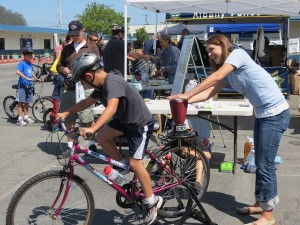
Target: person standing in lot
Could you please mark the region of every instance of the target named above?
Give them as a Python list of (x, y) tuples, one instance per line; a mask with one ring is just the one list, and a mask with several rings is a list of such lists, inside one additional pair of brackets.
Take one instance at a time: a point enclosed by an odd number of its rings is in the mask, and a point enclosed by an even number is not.
[(175, 95), (168, 98), (172, 99), (179, 98), (184, 99), (188, 99), (189, 103), (204, 101), (212, 97), (224, 88), (229, 84), (237, 91), (245, 96), (253, 106), (255, 114), (254, 133), (255, 163), (257, 167), (256, 172), (255, 193), (255, 203), (250, 206), (236, 209), (238, 213), (247, 215), (255, 213), (262, 214), (259, 219), (246, 225), (275, 225), (275, 220), (273, 216), (273, 210), (279, 202), (277, 187), (277, 181), (275, 163), (275, 159), (283, 133), (288, 127), (290, 120), (290, 114), (289, 105), (276, 84), (270, 74), (252, 60), (248, 53), (241, 49), (233, 49), (231, 44), (227, 38), (221, 34), (217, 34), (206, 40), (206, 47), (211, 63), (213, 73), (193, 89), (187, 93)]
[[(114, 24), (111, 26), (112, 35), (111, 39), (103, 46), (103, 55), (104, 71), (108, 73), (111, 72), (124, 76), (124, 67), (125, 63), (124, 58), (124, 50), (125, 52), (123, 39), (124, 37), (124, 28), (122, 25)], [(128, 49), (129, 53), (130, 49)]]
[[(28, 124), (34, 123), (34, 121), (33, 120), (29, 118), (28, 113), (29, 103), (31, 103), (33, 99), (33, 88), (32, 86), (33, 80), (37, 80), (33, 71), (33, 67), (31, 61), (33, 57), (33, 50), (30, 48), (25, 48), (21, 51), (24, 56), (24, 60), (19, 63), (17, 67), (16, 73), (19, 77), (18, 84), (17, 96), (18, 102), (18, 116), (17, 125), (20, 126), (25, 126)], [(24, 110), (24, 117), (22, 117), (23, 112)]]
[[(69, 28), (68, 35), (72, 38), (73, 42), (63, 48), (60, 58), (57, 65), (57, 69), (58, 73), (64, 75), (64, 83), (65, 91), (61, 96), (60, 101), (59, 112), (63, 112), (66, 109), (76, 104), (75, 89), (75, 84), (72, 80), (71, 70), (71, 66), (75, 59), (80, 55), (87, 52), (96, 53), (94, 54), (99, 55), (98, 48), (94, 42), (86, 41), (83, 36), (84, 30), (82, 23), (79, 21), (71, 21), (68, 26)], [(90, 127), (94, 120), (94, 116), (92, 111), (93, 105), (78, 114), (80, 122), (85, 124), (85, 126)], [(70, 128), (75, 122), (76, 118), (75, 114), (66, 121), (67, 128)], [(89, 149), (94, 151), (97, 149), (94, 141), (90, 141)], [(73, 141), (69, 136), (68, 139), (68, 146), (72, 148)], [(85, 91), (84, 95), (87, 96), (92, 93), (92, 89)]]

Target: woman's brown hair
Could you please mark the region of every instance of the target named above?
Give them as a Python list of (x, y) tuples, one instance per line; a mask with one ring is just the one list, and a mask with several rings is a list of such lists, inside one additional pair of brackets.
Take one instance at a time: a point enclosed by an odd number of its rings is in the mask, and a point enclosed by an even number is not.
[[(231, 53), (233, 49), (231, 44), (227, 37), (221, 34), (217, 34), (210, 37), (210, 38), (205, 41), (205, 43), (206, 45), (211, 44), (219, 46), (221, 46), (222, 51), (222, 55), (221, 55), (223, 63), (226, 60), (227, 56)], [(212, 60), (210, 58), (210, 61), (212, 72), (217, 70), (224, 64), (217, 64)]]

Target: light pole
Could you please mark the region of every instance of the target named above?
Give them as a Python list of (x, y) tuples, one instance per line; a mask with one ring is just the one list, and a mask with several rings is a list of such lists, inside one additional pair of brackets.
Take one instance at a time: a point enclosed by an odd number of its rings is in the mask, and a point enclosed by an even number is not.
[(62, 19), (61, 4), (61, 0), (58, 0), (58, 6), (59, 20), (59, 28), (62, 29)]

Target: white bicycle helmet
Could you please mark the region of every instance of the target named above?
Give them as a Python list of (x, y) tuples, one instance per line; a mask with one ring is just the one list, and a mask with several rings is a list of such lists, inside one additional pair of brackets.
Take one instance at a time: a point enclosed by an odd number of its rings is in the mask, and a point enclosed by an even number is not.
[(94, 71), (98, 69), (103, 67), (100, 59), (96, 54), (92, 53), (83, 53), (75, 59), (75, 60), (72, 64), (71, 75), (72, 73), (72, 78), (75, 83), (79, 81), (83, 75), (85, 71), (89, 70)]

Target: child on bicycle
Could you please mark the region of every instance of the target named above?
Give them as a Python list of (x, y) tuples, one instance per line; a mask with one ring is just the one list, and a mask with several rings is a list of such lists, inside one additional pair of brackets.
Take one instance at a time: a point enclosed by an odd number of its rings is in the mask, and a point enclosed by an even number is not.
[[(33, 67), (31, 61), (33, 57), (33, 50), (30, 48), (24, 48), (22, 49), (22, 53), (24, 56), (24, 60), (19, 63), (17, 67), (16, 73), (19, 77), (18, 83), (18, 87), (16, 99), (18, 100), (18, 116), (17, 125), (20, 126), (26, 126), (27, 124), (31, 124), (35, 122), (30, 118), (29, 119), (28, 112), (29, 105), (33, 100), (33, 90), (32, 85), (34, 80), (38, 80), (35, 76), (33, 71)], [(24, 111), (24, 117), (22, 116)]]
[(152, 115), (142, 98), (124, 79), (123, 77), (104, 72), (98, 56), (92, 53), (83, 53), (72, 63), (72, 76), (74, 82), (81, 82), (85, 88), (89, 86), (95, 89), (91, 96), (81, 101), (64, 112), (57, 114), (56, 119), (67, 117), (92, 105), (99, 99), (105, 107), (105, 109), (96, 122), (90, 128), (83, 128), (80, 132), (83, 137), (87, 137), (87, 134), (91, 134), (96, 133), (96, 140), (109, 155), (115, 160), (125, 162), (125, 161), (114, 143), (113, 138), (124, 135), (127, 137), (129, 146), (129, 165), (140, 181), (145, 197), (144, 201), (146, 212), (145, 224), (152, 224), (155, 220), (157, 216), (157, 210), (162, 206), (163, 202), (162, 197), (154, 195), (152, 190), (150, 176), (143, 164), (143, 159), (154, 125), (154, 120)]

